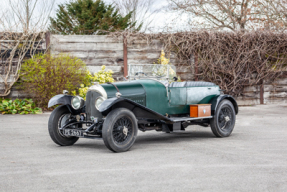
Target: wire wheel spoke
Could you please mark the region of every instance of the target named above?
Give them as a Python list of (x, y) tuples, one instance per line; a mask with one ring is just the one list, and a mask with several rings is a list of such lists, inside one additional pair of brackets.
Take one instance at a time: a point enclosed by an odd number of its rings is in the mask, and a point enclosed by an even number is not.
[(113, 133), (112, 131), (113, 138), (115, 142), (115, 143), (119, 144), (123, 144), (128, 141), (131, 136), (133, 131), (132, 128), (132, 123), (130, 119), (126, 117), (121, 117), (123, 118), (119, 118), (115, 123), (113, 127)]
[(218, 120), (219, 128), (223, 130), (226, 130), (230, 128), (232, 124), (231, 121), (232, 123), (232, 111), (230, 107), (228, 106), (223, 106), (221, 109), (220, 113), (219, 114)]

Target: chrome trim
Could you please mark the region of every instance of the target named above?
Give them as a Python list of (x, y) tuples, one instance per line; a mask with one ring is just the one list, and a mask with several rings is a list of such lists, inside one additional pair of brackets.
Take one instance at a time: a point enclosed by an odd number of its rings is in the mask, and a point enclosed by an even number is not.
[(89, 92), (89, 90), (98, 92), (99, 93), (106, 99), (107, 99), (107, 94), (105, 90), (101, 85), (97, 84), (96, 84), (92, 86), (88, 89)]
[[(95, 102), (95, 106), (98, 111), (99, 109), (96, 104), (98, 99), (103, 98), (103, 102), (107, 99), (102, 96), (100, 96), (96, 98)], [(101, 105), (100, 103), (99, 108)]]
[(214, 117), (212, 116), (207, 116), (205, 117), (172, 117), (169, 119), (173, 121), (174, 122), (191, 121), (194, 120), (206, 119), (210, 119)]
[[(71, 100), (71, 105), (74, 110), (79, 110), (80, 109), (84, 106), (85, 102), (83, 98), (79, 96), (74, 96)], [(75, 108), (73, 105), (73, 100), (74, 98), (78, 98), (80, 100), (80, 104), (79, 108)]]

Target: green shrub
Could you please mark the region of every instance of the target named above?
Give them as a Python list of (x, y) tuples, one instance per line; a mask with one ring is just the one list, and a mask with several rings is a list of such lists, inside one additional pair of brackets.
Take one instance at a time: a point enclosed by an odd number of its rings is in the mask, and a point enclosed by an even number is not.
[(35, 107), (35, 103), (31, 100), (33, 99), (26, 99), (20, 100), (22, 99), (17, 99), (13, 101), (9, 99), (0, 99), (0, 113), (5, 114), (38, 114), (42, 113), (42, 109), (37, 107)]
[(40, 54), (35, 56), (31, 59), (27, 60), (22, 66), (21, 72), (22, 86), (34, 99), (37, 105), (44, 108), (47, 108), (47, 104), (50, 98), (58, 94), (62, 94), (63, 90), (67, 90), (70, 92), (76, 89), (80, 84), (88, 82), (86, 75), (87, 71), (85, 63), (81, 60), (77, 58), (62, 54), (57, 56), (44, 55)]

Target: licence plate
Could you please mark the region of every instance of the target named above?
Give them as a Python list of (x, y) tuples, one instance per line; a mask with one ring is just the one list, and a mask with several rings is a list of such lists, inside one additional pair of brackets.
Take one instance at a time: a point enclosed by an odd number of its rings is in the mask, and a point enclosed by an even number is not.
[(83, 137), (85, 135), (83, 134), (84, 132), (80, 130), (68, 129), (64, 129), (64, 135), (69, 136)]

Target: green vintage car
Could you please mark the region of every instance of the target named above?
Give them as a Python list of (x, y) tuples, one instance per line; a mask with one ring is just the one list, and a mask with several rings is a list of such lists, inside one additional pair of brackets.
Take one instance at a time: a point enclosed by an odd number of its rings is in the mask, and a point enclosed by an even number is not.
[(73, 145), (80, 138), (103, 139), (107, 148), (115, 152), (123, 152), (129, 150), (135, 142), (138, 130), (145, 132), (151, 130), (169, 133), (179, 131), (183, 131), (190, 125), (210, 126), (215, 136), (220, 137), (228, 137), (232, 132), (235, 124), (238, 107), (237, 103), (232, 96), (223, 94), (219, 87), (213, 83), (209, 82), (188, 81), (186, 82), (172, 82), (172, 79), (177, 80), (174, 66), (166, 65), (129, 65), (129, 73), (128, 80), (122, 82), (102, 84), (95, 84), (89, 88), (86, 97), (86, 101), (81, 97), (67, 95), (67, 91), (63, 94), (54, 96), (49, 102), (48, 107), (59, 105), (52, 113), (49, 119), (48, 126), (49, 133), (53, 141), (57, 144), (63, 146)]

